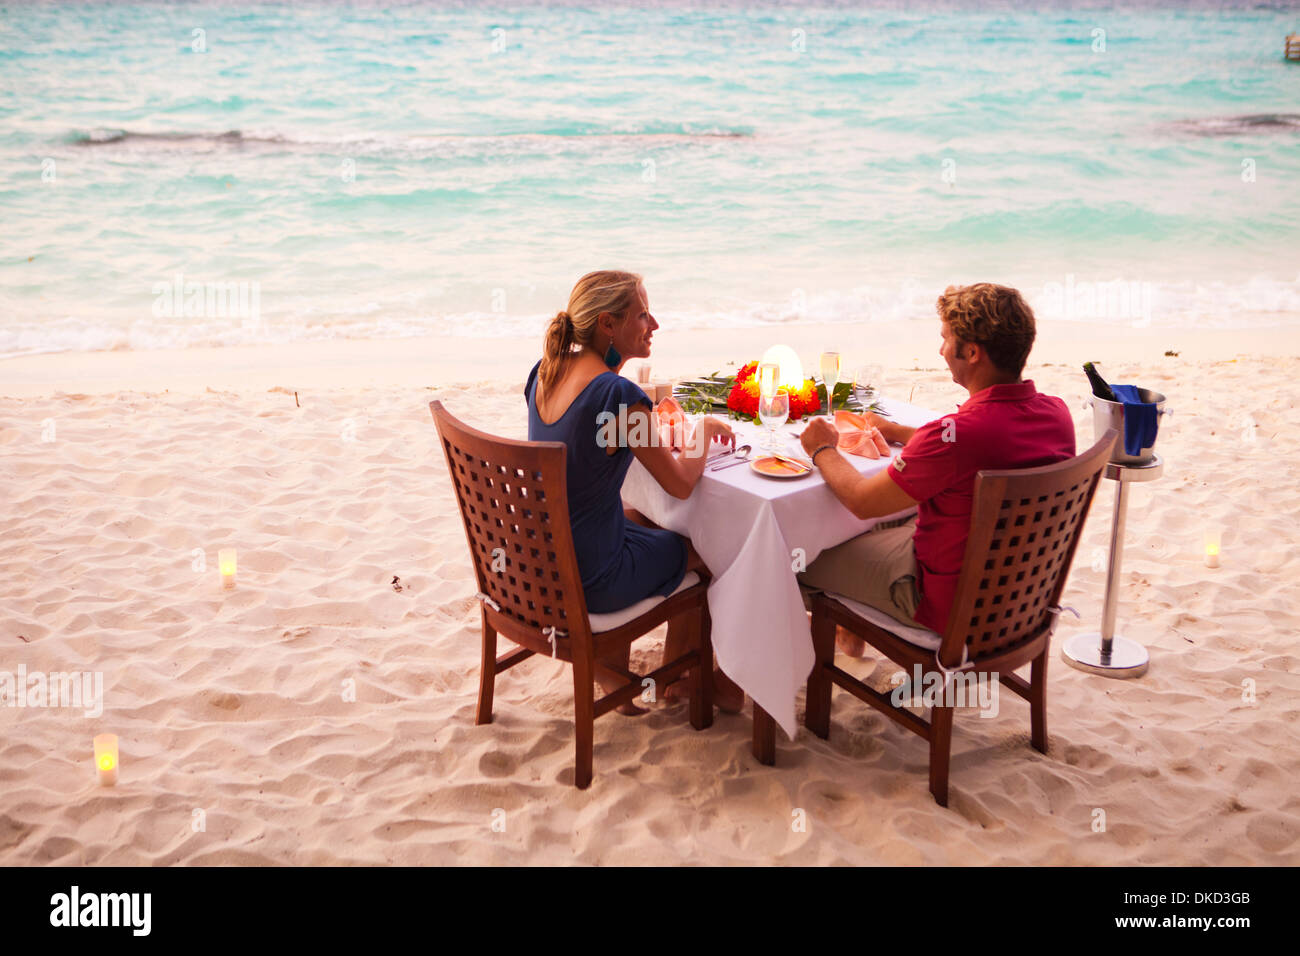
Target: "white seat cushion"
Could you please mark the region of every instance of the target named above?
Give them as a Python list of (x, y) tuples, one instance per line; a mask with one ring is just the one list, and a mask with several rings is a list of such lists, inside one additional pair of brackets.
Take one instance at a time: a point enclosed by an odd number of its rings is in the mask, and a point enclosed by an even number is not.
[[(613, 630), (646, 613), (667, 599), (661, 596), (650, 596), (627, 608), (614, 612), (599, 614), (595, 613), (589, 614), (589, 621), (592, 632), (597, 633)], [(669, 597), (698, 584), (700, 579), (697, 573), (692, 571), (685, 574), (681, 582)]]
[(927, 650), (937, 650), (940, 646), (942, 639), (941, 635), (929, 629), (909, 627), (883, 611), (871, 606), (832, 592), (826, 592), (827, 596), (832, 598), (842, 604), (854, 613), (907, 642)]

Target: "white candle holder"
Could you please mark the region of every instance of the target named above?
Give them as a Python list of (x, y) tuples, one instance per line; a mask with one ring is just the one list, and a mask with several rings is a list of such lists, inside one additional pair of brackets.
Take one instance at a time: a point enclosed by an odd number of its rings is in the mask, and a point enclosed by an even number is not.
[(1205, 530), (1204, 536), (1204, 562), (1206, 567), (1215, 568), (1220, 567), (1221, 531), (1218, 527)]
[(236, 574), (236, 550), (232, 548), (219, 550), (218, 560), (223, 589), (234, 589)]
[(118, 740), (116, 735), (107, 733), (98, 735), (93, 740), (94, 753), (97, 776), (101, 786), (111, 787), (116, 785), (118, 777), (118, 763), (119, 759)]

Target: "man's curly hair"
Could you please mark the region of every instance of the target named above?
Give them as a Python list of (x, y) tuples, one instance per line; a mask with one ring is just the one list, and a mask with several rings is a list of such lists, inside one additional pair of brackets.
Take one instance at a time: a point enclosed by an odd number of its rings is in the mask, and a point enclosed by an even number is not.
[(1017, 290), (992, 283), (979, 283), (961, 287), (949, 286), (937, 300), (937, 311), (960, 343), (972, 343), (982, 346), (995, 366), (1002, 372), (1018, 375), (1022, 372), (1036, 335), (1035, 320), (1032, 311)]

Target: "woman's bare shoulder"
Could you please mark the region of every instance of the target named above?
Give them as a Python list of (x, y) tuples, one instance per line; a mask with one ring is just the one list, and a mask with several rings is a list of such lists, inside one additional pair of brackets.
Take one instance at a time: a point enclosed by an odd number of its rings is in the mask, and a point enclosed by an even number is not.
[(573, 403), (595, 379), (611, 370), (606, 367), (585, 361), (580, 357), (571, 361), (561, 370), (560, 375), (553, 388), (548, 392), (540, 378), (537, 382), (535, 395), (537, 408), (544, 421), (553, 424), (563, 417)]

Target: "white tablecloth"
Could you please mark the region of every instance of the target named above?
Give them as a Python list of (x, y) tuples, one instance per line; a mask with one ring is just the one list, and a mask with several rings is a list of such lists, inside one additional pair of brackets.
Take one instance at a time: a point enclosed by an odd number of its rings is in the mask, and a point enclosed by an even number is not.
[[(689, 499), (681, 500), (668, 495), (639, 462), (633, 462), (622, 489), (623, 501), (660, 525), (688, 537), (714, 576), (708, 592), (714, 646), (720, 668), (764, 708), (792, 739), (795, 733), (795, 697), (814, 665), (810, 628), (797, 583), (795, 568), (797, 558), (806, 568), (822, 551), (867, 531), (878, 523), (910, 512), (865, 521), (855, 517), (836, 498), (819, 473), (795, 481), (761, 477), (744, 464), (715, 472), (707, 470)], [(883, 399), (882, 404), (893, 420), (916, 427), (940, 415), (904, 402)], [(732, 422), (739, 444), (752, 443), (757, 457), (765, 447), (766, 435), (760, 426)], [(779, 430), (786, 450), (806, 457), (796, 438), (807, 424), (790, 423)], [(887, 468), (890, 459), (873, 460), (847, 455), (864, 475)]]

